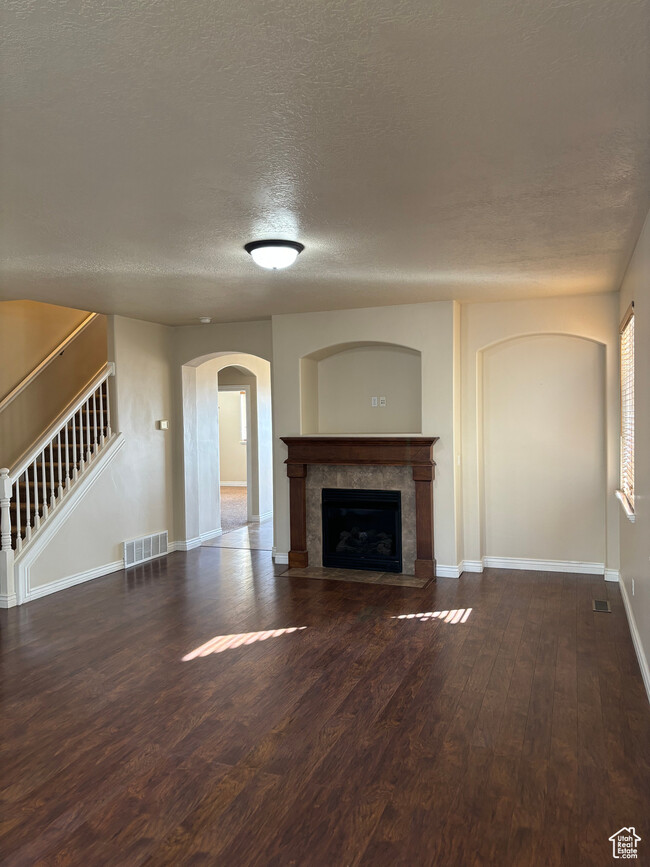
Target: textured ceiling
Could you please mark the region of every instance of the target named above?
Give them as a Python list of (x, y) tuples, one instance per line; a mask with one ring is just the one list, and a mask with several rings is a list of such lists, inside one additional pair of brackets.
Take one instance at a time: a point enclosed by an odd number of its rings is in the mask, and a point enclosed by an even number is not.
[[(186, 323), (203, 314), (222, 321), (266, 317), (270, 314), (444, 299), (473, 300), (603, 292), (617, 289), (650, 201), (648, 1), (636, 0), (283, 0), (52, 0), (6, 0), (3, 6), (0, 165), (0, 299), (28, 298), (171, 323)], [(266, 235), (299, 239), (307, 247), (292, 270), (262, 272), (243, 250), (243, 243)]]

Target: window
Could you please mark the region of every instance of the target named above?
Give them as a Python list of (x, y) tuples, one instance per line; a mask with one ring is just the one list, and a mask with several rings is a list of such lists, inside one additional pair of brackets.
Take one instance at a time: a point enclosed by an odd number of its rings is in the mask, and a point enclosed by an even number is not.
[(620, 463), (621, 467), (620, 482), (620, 490), (616, 493), (629, 519), (634, 522), (634, 420), (635, 416), (634, 403), (634, 307), (632, 303), (621, 323), (620, 334), (621, 394), (621, 446)]
[(240, 423), (241, 443), (247, 443), (247, 419), (246, 392), (241, 390), (240, 395)]

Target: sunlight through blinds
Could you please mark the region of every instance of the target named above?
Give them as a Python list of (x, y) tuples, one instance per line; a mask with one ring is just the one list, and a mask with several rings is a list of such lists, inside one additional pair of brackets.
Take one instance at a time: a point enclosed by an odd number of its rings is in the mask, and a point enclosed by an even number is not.
[(620, 340), (621, 364), (621, 491), (631, 511), (634, 512), (634, 360), (634, 311), (632, 305), (622, 322)]

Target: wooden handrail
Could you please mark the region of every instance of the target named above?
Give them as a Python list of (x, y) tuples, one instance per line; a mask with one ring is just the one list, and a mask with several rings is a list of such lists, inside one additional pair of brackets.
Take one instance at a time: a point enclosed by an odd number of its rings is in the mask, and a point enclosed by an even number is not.
[(95, 313), (91, 313), (47, 356), (10, 392), (0, 401), (0, 413), (29, 386), (29, 384), (47, 368), (57, 356), (61, 354), (78, 335), (84, 331), (99, 314)]
[(91, 379), (77, 395), (47, 428), (33, 445), (25, 452), (19, 458), (10, 469), (9, 475), (12, 482), (19, 477), (50, 442), (57, 432), (63, 428), (94, 391), (98, 388), (101, 383), (115, 372), (115, 366), (113, 362), (107, 362)]

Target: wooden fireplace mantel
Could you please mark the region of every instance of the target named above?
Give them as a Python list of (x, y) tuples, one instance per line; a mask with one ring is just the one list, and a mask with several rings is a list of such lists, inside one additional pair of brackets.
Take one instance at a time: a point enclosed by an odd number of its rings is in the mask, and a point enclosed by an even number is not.
[(435, 462), (433, 458), (433, 447), (438, 437), (318, 437), (304, 436), (280, 438), (288, 446), (287, 472), (290, 482), (290, 525), (291, 547), (289, 554), (289, 567), (305, 568), (308, 564), (306, 514), (306, 478), (308, 465), (348, 465), (411, 466), (415, 485), (416, 515), (416, 548), (415, 577), (435, 579), (433, 516), (433, 481), (435, 477)]

